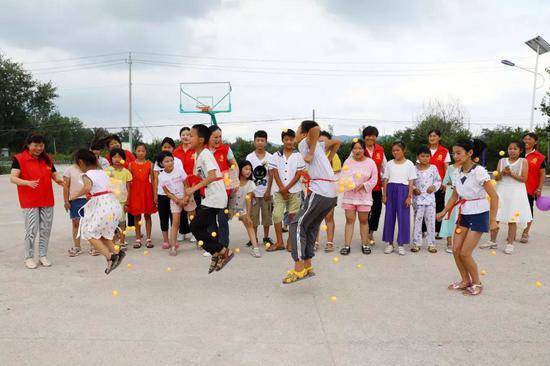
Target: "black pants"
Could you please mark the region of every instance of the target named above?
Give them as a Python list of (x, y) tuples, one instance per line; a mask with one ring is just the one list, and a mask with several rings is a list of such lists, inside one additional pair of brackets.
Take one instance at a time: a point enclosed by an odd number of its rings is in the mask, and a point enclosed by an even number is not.
[(378, 227), (382, 209), (382, 190), (372, 191), (373, 203), (369, 216), (368, 223), (370, 232), (374, 232), (378, 230)]
[(197, 240), (198, 241), (202, 241), (203, 245), (202, 248), (212, 254), (219, 252), (224, 246), (218, 241), (218, 236), (212, 237), (212, 232), (218, 232), (217, 221), (217, 217), (220, 209), (202, 206), (198, 206), (195, 217), (190, 224), (191, 231)]
[(172, 221), (170, 206), (170, 199), (165, 195), (158, 195), (158, 212), (160, 221), (161, 231), (165, 232), (169, 230), (169, 225)]
[[(442, 212), (445, 207), (445, 192), (441, 189), (435, 192), (436, 209), (436, 213)], [(435, 227), (435, 231), (438, 235), (439, 234), (441, 226), (441, 221), (436, 220)], [(426, 234), (427, 230), (425, 222), (423, 220), (422, 225), (422, 232)]]
[(229, 225), (228, 214), (225, 213), (223, 209), (220, 209), (217, 215), (218, 238), (220, 243), (225, 247), (229, 247)]
[(182, 210), (181, 213), (180, 220), (179, 233), (183, 235), (183, 234), (187, 234), (190, 233), (190, 229), (189, 224), (187, 212), (184, 210)]
[(127, 215), (127, 226), (135, 226), (135, 220), (134, 215), (133, 215), (128, 212)]

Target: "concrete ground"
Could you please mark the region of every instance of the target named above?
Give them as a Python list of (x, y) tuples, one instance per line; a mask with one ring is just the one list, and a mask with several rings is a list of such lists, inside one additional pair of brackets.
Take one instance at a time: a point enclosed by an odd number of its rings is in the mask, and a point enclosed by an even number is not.
[[(242, 250), (225, 270), (207, 275), (209, 261), (192, 245), (185, 243), (176, 258), (161, 249), (158, 222), (154, 221), (154, 240), (157, 246), (144, 256), (144, 250), (129, 249), (125, 263), (108, 277), (103, 272), (105, 265), (103, 258), (84, 255), (70, 259), (66, 254), (70, 244), (70, 222), (62, 206), (61, 188), (56, 187), (56, 210), (49, 255), (54, 267), (29, 270), (23, 266), (23, 221), (14, 187), (4, 175), (0, 179), (0, 237), (0, 365), (275, 365), (550, 365), (550, 225), (550, 213), (537, 212), (531, 242), (526, 245), (518, 243), (514, 255), (503, 255), (504, 231), (496, 255), (480, 250), (475, 252), (479, 267), (487, 272), (483, 279), (486, 291), (476, 299), (446, 290), (447, 283), (458, 278), (452, 256), (444, 252), (442, 241), (437, 254), (407, 252), (406, 256), (384, 255), (382, 243), (377, 244), (371, 256), (362, 255), (356, 239), (349, 257), (319, 252), (315, 260), (318, 276), (292, 285), (283, 285), (280, 280), (292, 264), (287, 252), (266, 253), (261, 259), (252, 258), (244, 246), (245, 233), (238, 222), (231, 222), (232, 246)], [(343, 240), (343, 214), (337, 209), (337, 244)], [(536, 280), (543, 284), (539, 289), (535, 285)]]

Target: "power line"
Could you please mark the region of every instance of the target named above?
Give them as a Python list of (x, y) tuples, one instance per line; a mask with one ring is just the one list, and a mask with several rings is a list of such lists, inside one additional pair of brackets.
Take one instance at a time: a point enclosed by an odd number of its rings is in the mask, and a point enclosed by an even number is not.
[(111, 53), (94, 55), (84, 56), (69, 58), (62, 59), (46, 60), (37, 61), (23, 62), (23, 64), (35, 64), (50, 63), (54, 63), (70, 61), (74, 61), (78, 60), (95, 58), (106, 57), (118, 55), (127, 54), (127, 52), (118, 52), (116, 53)]
[(75, 67), (50, 71), (31, 71), (36, 74), (54, 74), (68, 72), (85, 70), (92, 69), (102, 68), (114, 66), (121, 65), (125, 63), (124, 61), (114, 61), (114, 62), (98, 64), (88, 66), (84, 67)]

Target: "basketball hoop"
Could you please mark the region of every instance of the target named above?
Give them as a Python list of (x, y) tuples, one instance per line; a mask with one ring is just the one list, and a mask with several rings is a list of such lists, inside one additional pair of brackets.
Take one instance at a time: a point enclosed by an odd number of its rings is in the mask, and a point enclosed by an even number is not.
[(204, 113), (208, 113), (210, 110), (210, 106), (206, 106), (208, 105), (204, 106), (197, 106), (197, 107), (200, 111)]

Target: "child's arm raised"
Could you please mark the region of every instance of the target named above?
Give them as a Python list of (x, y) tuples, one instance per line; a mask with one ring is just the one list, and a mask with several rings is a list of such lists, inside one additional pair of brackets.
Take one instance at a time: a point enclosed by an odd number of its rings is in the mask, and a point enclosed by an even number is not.
[(337, 139), (331, 139), (326, 141), (325, 142), (325, 149), (326, 151), (330, 151), (328, 157), (329, 161), (332, 165), (332, 161), (338, 150), (341, 145), (341, 141)]
[(309, 150), (305, 157), (304, 156), (304, 161), (309, 164), (313, 159), (315, 151), (320, 134), (321, 131), (319, 126), (315, 126), (308, 131), (307, 136), (307, 142), (309, 149)]

